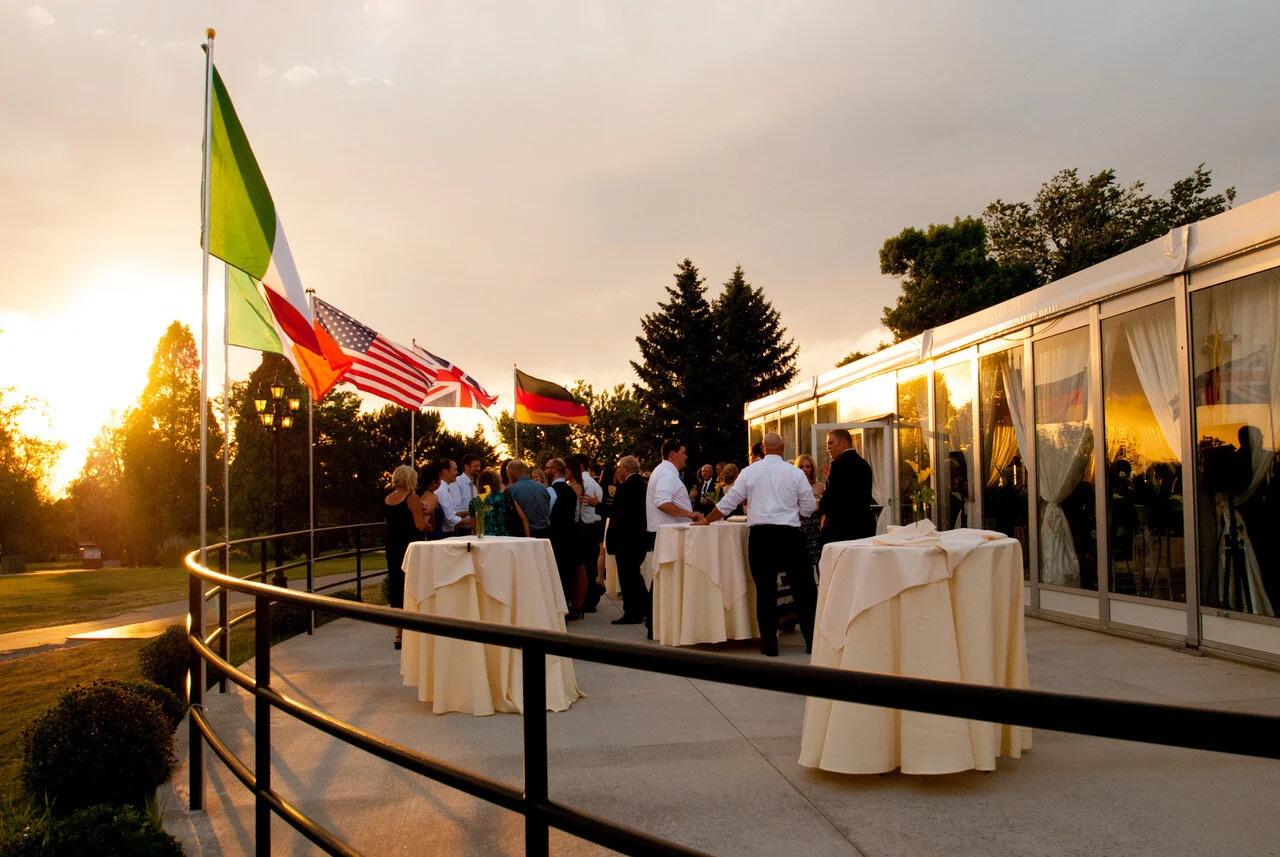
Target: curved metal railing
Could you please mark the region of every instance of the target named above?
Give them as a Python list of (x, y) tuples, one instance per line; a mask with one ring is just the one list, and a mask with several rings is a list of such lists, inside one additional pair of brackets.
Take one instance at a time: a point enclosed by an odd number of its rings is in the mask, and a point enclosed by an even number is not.
[[(546, 856), (552, 827), (628, 855), (669, 855), (707, 857), (704, 853), (553, 801), (548, 793), (545, 679), (545, 656), (554, 655), (622, 667), (753, 688), (942, 715), (1146, 743), (1280, 759), (1280, 717), (884, 675), (653, 646), (414, 613), (287, 589), (214, 571), (200, 565), (195, 551), (185, 560), (190, 572), (191, 630), (203, 631), (204, 600), (232, 591), (254, 596), (255, 671), (252, 677), (231, 666), (225, 654), (228, 623), (223, 620), (214, 636), (191, 633), (190, 720), (190, 809), (203, 809), (204, 743), (255, 796), (256, 854), (270, 854), (270, 817), (273, 812), (328, 854), (358, 857), (358, 853), (290, 803), (271, 787), (271, 709), (276, 708), (323, 732), (393, 764), (525, 816), (525, 854)], [(385, 626), (518, 649), (522, 652), (523, 688), (524, 784), (518, 788), (448, 764), (338, 720), (272, 687), (270, 671), (270, 604), (277, 602)], [(211, 726), (203, 706), (205, 664), (255, 696), (255, 754), (252, 768), (233, 755)], [(274, 538), (263, 537), (210, 547), (225, 557), (232, 546)], [(212, 650), (210, 639), (222, 644), (222, 653)], [(315, 558), (308, 555), (309, 583)]]

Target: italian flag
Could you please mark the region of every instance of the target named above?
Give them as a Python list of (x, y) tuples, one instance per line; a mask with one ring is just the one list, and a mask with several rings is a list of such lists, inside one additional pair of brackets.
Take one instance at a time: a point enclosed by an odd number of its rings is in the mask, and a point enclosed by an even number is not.
[(516, 381), (515, 398), (515, 421), (519, 423), (542, 425), (561, 425), (566, 424), (589, 425), (587, 407), (575, 404), (572, 396), (567, 389), (551, 382), (531, 376), (516, 369), (515, 374)]
[[(333, 363), (333, 355), (342, 353), (327, 335), (319, 333), (269, 190), (216, 66), (212, 73), (213, 83), (210, 137), (210, 179), (209, 252), (248, 277), (252, 285), (246, 286), (245, 278), (232, 274), (230, 323), (239, 325), (230, 338), (231, 343), (281, 353), (291, 360), (317, 399), (340, 378), (350, 360)], [(260, 300), (251, 300), (254, 292)]]

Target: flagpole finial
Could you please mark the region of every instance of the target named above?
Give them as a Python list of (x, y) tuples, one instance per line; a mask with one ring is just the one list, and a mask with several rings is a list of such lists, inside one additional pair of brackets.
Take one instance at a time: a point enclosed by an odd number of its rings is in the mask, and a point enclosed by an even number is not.
[(216, 35), (216, 32), (214, 28), (208, 28), (206, 31), (206, 36), (210, 39), (214, 39)]

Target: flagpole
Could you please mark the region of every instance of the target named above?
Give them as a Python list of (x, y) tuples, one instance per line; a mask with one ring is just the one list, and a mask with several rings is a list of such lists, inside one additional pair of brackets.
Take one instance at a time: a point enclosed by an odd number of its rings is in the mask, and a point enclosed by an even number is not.
[[(314, 398), (309, 385), (304, 383), (307, 390), (308, 408), (308, 455), (309, 477), (309, 546), (307, 572), (307, 592), (314, 592), (315, 534), (314, 471), (314, 446), (313, 413)], [(315, 289), (305, 289), (309, 299), (309, 307), (313, 320), (315, 316), (314, 300), (315, 296)], [(315, 623), (315, 614), (312, 610), (309, 614), (309, 633), (314, 633)]]
[(229, 573), (230, 565), (229, 544), (230, 540), (229, 521), (229, 460), (230, 438), (230, 412), (231, 406), (229, 385), (230, 381), (229, 364), (229, 329), (230, 287), (229, 270), (224, 263), (224, 295), (225, 299), (224, 314), (224, 400), (223, 409), (224, 439), (223, 461), (224, 489), (224, 541), (229, 546), (225, 548), (226, 564), (223, 573)]
[[(416, 458), (416, 439), (415, 435), (416, 423), (416, 409), (411, 411), (410, 432), (409, 465), (415, 468), (417, 467)], [(411, 346), (416, 349), (416, 338), (411, 338)]]
[(208, 343), (209, 243), (211, 160), (211, 130), (213, 51), (215, 32), (212, 27), (205, 32), (208, 40), (204, 47), (206, 56), (203, 163), (202, 168), (202, 292), (201, 353), (200, 434), (200, 466), (199, 507), (200, 559), (201, 565), (207, 566), (207, 448)]
[(518, 428), (519, 424), (518, 417), (518, 406), (515, 402), (519, 388), (517, 371), (517, 365), (513, 363), (513, 403), (513, 412), (514, 440), (515, 447), (514, 458), (518, 460), (520, 458), (519, 451), (519, 443)]

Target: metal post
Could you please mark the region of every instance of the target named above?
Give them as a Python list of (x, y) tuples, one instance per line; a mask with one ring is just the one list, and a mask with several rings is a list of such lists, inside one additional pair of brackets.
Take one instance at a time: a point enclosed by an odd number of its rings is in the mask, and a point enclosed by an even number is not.
[[(281, 500), (281, 482), (279, 464), (279, 436), (278, 425), (273, 430), (274, 503), (275, 567), (278, 568), (283, 565), (283, 544), (279, 536), (283, 529), (283, 508)], [(272, 578), (275, 585), (281, 585), (278, 579), (284, 575), (278, 572), (276, 578)]]
[(355, 563), (356, 585), (356, 594), (358, 602), (363, 600), (362, 589), (362, 584), (361, 527), (355, 527)]
[(260, 569), (261, 573), (260, 580), (265, 581), (265, 573), (267, 569), (267, 555), (269, 547), (269, 539), (265, 539), (260, 542)]
[[(306, 592), (314, 592), (313, 561), (313, 551), (314, 529), (312, 529), (310, 535), (306, 548)], [(314, 634), (315, 626), (315, 611), (308, 607), (308, 635)]]
[[(204, 810), (203, 755), (203, 737), (193, 717), (189, 717), (189, 808), (194, 811)], [(203, 615), (204, 597), (203, 582), (194, 574), (189, 573), (189, 599), (188, 634), (203, 639), (204, 620)], [(196, 709), (202, 706), (204, 685), (203, 660), (194, 647), (190, 647), (187, 689), (187, 701), (190, 708)]]
[(526, 646), (522, 654), (523, 670), (523, 704), (525, 808), (525, 857), (547, 857), (549, 850), (549, 828), (539, 806), (548, 800), (546, 701), (546, 656), (541, 650)]
[[(257, 695), (255, 699), (255, 775), (256, 783), (255, 806), (255, 852), (258, 857), (271, 857), (271, 807), (263, 795), (270, 789), (271, 769), (271, 732), (270, 727), (271, 705), (263, 696)], [(255, 597), (255, 685), (260, 689), (270, 686), (270, 602), (267, 597), (259, 595)]]
[[(229, 662), (230, 658), (229, 618), (229, 590), (222, 586), (219, 593), (219, 602), (218, 606), (220, 634), (219, 641), (219, 654), (223, 660)], [(223, 574), (229, 574), (229, 558), (230, 548), (229, 544), (224, 546), (221, 556), (220, 569)], [(219, 692), (225, 695), (227, 688), (227, 678), (224, 672), (219, 672)]]

